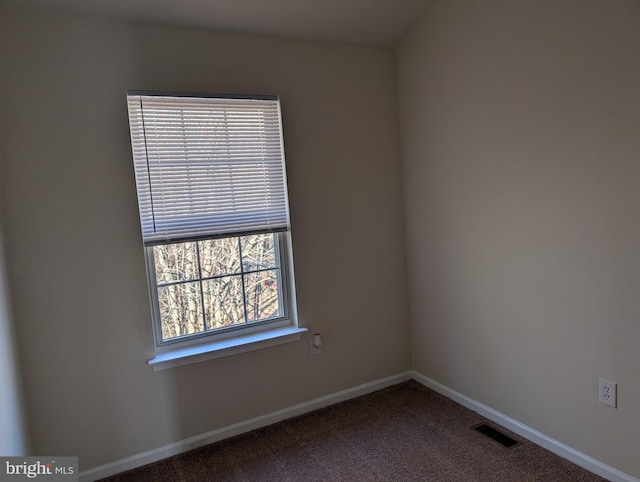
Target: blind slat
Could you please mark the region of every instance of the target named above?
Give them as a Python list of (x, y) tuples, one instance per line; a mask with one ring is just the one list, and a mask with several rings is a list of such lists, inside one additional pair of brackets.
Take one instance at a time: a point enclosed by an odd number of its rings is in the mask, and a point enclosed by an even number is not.
[(147, 246), (179, 240), (257, 232), (287, 230), (289, 217), (279, 100), (128, 95), (129, 120), (143, 239)]

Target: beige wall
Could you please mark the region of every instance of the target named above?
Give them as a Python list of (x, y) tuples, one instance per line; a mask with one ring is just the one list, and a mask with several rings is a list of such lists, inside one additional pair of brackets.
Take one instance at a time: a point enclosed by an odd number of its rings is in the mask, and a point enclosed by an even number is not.
[[(0, 201), (0, 454), (7, 456), (17, 456), (24, 455), (27, 451), (27, 446), (22, 394), (21, 389), (21, 376), (17, 360), (18, 356), (16, 345), (13, 315), (11, 306), (6, 269), (6, 260), (2, 222), (2, 204)], [(6, 99), (0, 88), (0, 181), (3, 179), (3, 165), (6, 125), (6, 119), (4, 106)], [(0, 182), (0, 199), (2, 199), (3, 183)]]
[[(640, 155), (640, 3), (629, 0), (579, 0), (483, 1), (438, 1), (417, 27), (406, 37), (398, 51), (400, 107), (413, 368), (460, 392), (627, 473), (640, 477), (640, 348)], [(617, 411), (597, 403), (598, 376), (618, 382), (619, 405)]]
[(8, 293), (8, 287), (6, 278), (1, 226), (0, 229), (0, 388), (0, 453), (4, 456), (19, 456), (27, 454), (24, 424), (23, 403), (20, 387), (20, 377), (17, 362), (17, 355), (15, 347), (14, 327)]
[[(311, 42), (98, 20), (89, 18), (6, 11), (0, 14), (0, 74), (6, 121), (2, 209), (9, 272), (34, 454), (78, 454), (83, 470), (405, 370), (410, 368), (397, 114), (395, 58), (391, 49)], [(323, 334), (323, 354), (311, 358), (308, 340), (154, 373), (145, 363), (154, 353), (129, 140), (125, 89), (277, 94), (281, 95), (289, 180), (300, 323)]]

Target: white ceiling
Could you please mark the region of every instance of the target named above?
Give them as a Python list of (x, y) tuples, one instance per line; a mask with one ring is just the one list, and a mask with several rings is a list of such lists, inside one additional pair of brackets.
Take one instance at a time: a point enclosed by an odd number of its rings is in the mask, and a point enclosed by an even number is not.
[(82, 11), (115, 17), (254, 33), (302, 38), (393, 46), (418, 20), (434, 0), (1, 0), (0, 3), (50, 9)]

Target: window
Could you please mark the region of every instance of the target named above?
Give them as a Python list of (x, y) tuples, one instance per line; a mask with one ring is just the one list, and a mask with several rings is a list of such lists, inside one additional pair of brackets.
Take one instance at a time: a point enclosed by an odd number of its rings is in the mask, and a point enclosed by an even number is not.
[(141, 224), (145, 249), (156, 344), (158, 352), (285, 327), (297, 328), (289, 227), (289, 216), (279, 99), (275, 97), (230, 97), (144, 92), (127, 92), (129, 119)]
[(285, 314), (282, 296), (282, 284), (279, 234), (269, 233), (211, 239), (155, 246), (148, 251), (151, 258), (147, 265), (154, 266), (153, 295), (156, 299), (152, 305), (158, 309), (156, 316), (159, 320), (157, 338), (164, 342), (224, 329), (242, 327), (248, 324), (279, 319)]

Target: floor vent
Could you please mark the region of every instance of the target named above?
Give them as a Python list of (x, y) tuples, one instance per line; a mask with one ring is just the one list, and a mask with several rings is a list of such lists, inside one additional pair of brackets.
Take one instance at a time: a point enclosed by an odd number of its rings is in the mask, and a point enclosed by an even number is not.
[(485, 423), (481, 423), (481, 424), (473, 426), (472, 428), (493, 440), (494, 441), (507, 448), (513, 448), (521, 443), (515, 440), (503, 433), (490, 426)]

